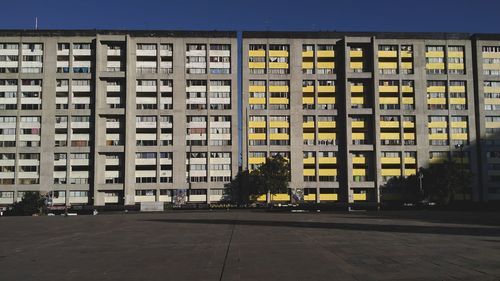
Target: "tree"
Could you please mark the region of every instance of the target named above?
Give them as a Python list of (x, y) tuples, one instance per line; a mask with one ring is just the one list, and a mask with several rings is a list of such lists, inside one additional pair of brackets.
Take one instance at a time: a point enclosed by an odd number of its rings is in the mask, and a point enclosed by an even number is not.
[(254, 182), (256, 186), (256, 195), (262, 195), (266, 194), (268, 202), (270, 201), (270, 195), (273, 194), (283, 193), (287, 193), (290, 179), (290, 169), (288, 160), (287, 160), (280, 155), (276, 155), (275, 157), (266, 158), (266, 162), (257, 169), (251, 172), (251, 173), (254, 178)]
[[(392, 199), (396, 201), (400, 201), (406, 203), (413, 203), (415, 204), (419, 202), (423, 199), (423, 195), (420, 189), (418, 176), (414, 175), (407, 177), (393, 177), (383, 186), (381, 190), (382, 196), (382, 200), (387, 201)], [(390, 198), (392, 196), (395, 198)]]
[(30, 216), (34, 214), (40, 214), (44, 211), (45, 203), (45, 198), (41, 196), (39, 192), (26, 192), (23, 197), (21, 201), (14, 204), (10, 210), (8, 210), (7, 215), (22, 216)]
[(444, 162), (436, 164), (432, 164), (429, 168), (421, 168), (419, 172), (422, 176), (422, 192), (420, 188), (418, 176), (402, 177), (394, 177), (389, 180), (382, 190), (382, 198), (395, 194), (399, 198), (405, 202), (434, 201), (441, 205), (447, 205), (454, 201), (457, 193), (460, 192), (465, 194), (470, 191), (472, 179), (472, 175), (469, 170), (462, 169), (461, 165), (449, 160)]
[(276, 157), (266, 158), (266, 162), (253, 171), (244, 170), (239, 172), (231, 182), (225, 185), (225, 200), (240, 205), (245, 205), (251, 202), (253, 197), (255, 198), (261, 195), (266, 195), (269, 202), (270, 194), (287, 193), (290, 179), (290, 170), (288, 161), (278, 154)]
[(250, 197), (256, 194), (256, 187), (254, 183), (254, 178), (248, 170), (239, 171), (233, 180), (225, 185), (225, 201), (229, 201), (238, 205), (245, 205), (250, 203)]
[(456, 192), (463, 192), (464, 194), (470, 190), (472, 174), (467, 170), (462, 170), (462, 167), (454, 161), (447, 160), (442, 163), (432, 165), (427, 169), (423, 169), (423, 184), (424, 192), (429, 200), (433, 200), (442, 205), (447, 205), (455, 200)]

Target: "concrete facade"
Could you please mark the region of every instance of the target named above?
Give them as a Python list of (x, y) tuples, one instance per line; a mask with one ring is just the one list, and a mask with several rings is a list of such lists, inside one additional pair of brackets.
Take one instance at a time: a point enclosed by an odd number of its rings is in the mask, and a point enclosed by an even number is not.
[[(142, 202), (173, 202), (177, 200), (199, 203), (216, 202), (222, 200), (224, 184), (237, 174), (240, 151), (243, 169), (254, 169), (268, 157), (279, 153), (290, 160), (291, 176), (291, 193), (274, 195), (269, 201), (289, 201), (292, 195), (304, 193), (304, 201), (370, 204), (380, 203), (380, 188), (390, 177), (415, 175), (419, 168), (450, 158), (463, 163), (474, 175), (471, 198), (477, 201), (500, 200), (500, 37), (493, 35), (446, 33), (244, 32), (240, 54), (235, 32), (181, 31), (99, 31), (80, 30), (54, 31), (2, 30), (0, 36), (0, 205), (8, 205), (21, 199), (24, 191), (49, 192), (54, 204), (133, 205)], [(238, 148), (238, 121), (242, 121), (242, 152)], [(239, 73), (242, 87), (240, 113), (238, 81)]]
[[(17, 56), (17, 71), (7, 64), (0, 76), (4, 94), (2, 100), (16, 98), (17, 109), (11, 106), (0, 112), (0, 116), (18, 119), (3, 119), (2, 128), (14, 128), (17, 143), (1, 142), (2, 164), (9, 167), (2, 169), (2, 198), (0, 204), (11, 204), (22, 197), (21, 191), (53, 192), (54, 204), (132, 205), (144, 201), (157, 201), (172, 202), (174, 190), (183, 190), (189, 194), (184, 200), (199, 203), (208, 203), (221, 200), (224, 186), (238, 170), (237, 95), (237, 49), (235, 32), (153, 31), (2, 31), (0, 39), (6, 60), (15, 60), (13, 56)], [(23, 83), (42, 84), (42, 90), (35, 96), (41, 99), (41, 106), (34, 109), (22, 106), (24, 96)], [(27, 133), (34, 133), (39, 143), (20, 143), (21, 128), (28, 128)], [(35, 158), (22, 169), (19, 161), (22, 153), (36, 153)], [(35, 124), (22, 125), (20, 117), (40, 115), (41, 121)], [(44, 66), (42, 71), (31, 66), (35, 63), (23, 59), (38, 61)], [(19, 178), (29, 176), (32, 172), (34, 180), (27, 184)], [(41, 50), (29, 45), (22, 45), (40, 43)], [(40, 57), (25, 55), (40, 52)], [(190, 144), (189, 138), (200, 139)], [(66, 140), (54, 144), (60, 137)], [(16, 89), (8, 89), (13, 82)], [(42, 73), (24, 73), (37, 70)], [(197, 104), (188, 108), (191, 101)], [(189, 168), (196, 166), (196, 172)]]
[[(497, 173), (491, 164), (498, 160), (488, 154), (479, 139), (489, 135), (489, 152), (498, 153), (498, 131), (492, 132), (490, 128), (499, 128), (498, 110), (485, 111), (482, 86), (483, 80), (498, 81), (500, 76), (496, 74), (483, 78), (479, 64), (484, 58), (483, 46), (498, 46), (497, 37), (485, 42), (472, 40), (470, 34), (406, 33), (278, 32), (243, 32), (242, 61), (243, 132), (250, 132), (243, 136), (243, 166), (252, 169), (265, 159), (259, 156), (268, 156), (277, 151), (283, 151), (290, 157), (291, 175), (290, 189), (305, 193), (305, 201), (371, 204), (380, 202), (381, 194), (380, 188), (393, 176), (407, 176), (415, 174), (421, 168), (450, 157), (470, 169), (474, 176), (471, 196), (474, 201), (498, 200), (498, 180), (487, 177)], [(270, 143), (273, 128), (268, 119), (274, 115), (287, 116), (289, 121), (287, 134), (288, 144), (275, 146)], [(273, 80), (289, 80), (288, 101), (289, 108), (273, 109), (273, 92), (269, 87)], [(336, 140), (329, 143), (322, 140), (321, 131), (325, 126), (334, 129)], [(265, 133), (267, 142), (254, 145), (253, 139), (261, 138), (256, 132)], [(321, 99), (325, 100), (324, 91), (331, 95), (331, 105), (322, 105)], [(257, 80), (267, 85), (263, 92), (253, 87)], [(286, 69), (281, 74), (273, 74), (275, 67)], [(490, 117), (490, 127), (484, 125), (485, 115)], [(333, 87), (331, 91), (324, 87), (326, 79)], [(266, 125), (254, 123), (266, 116)], [(275, 196), (274, 200), (289, 200), (287, 196)], [(494, 104), (500, 100), (495, 96), (489, 100)], [(276, 48), (285, 49), (285, 53), (275, 53)], [(320, 124), (320, 120), (329, 120), (330, 124)], [(321, 68), (328, 64), (328, 72)], [(334, 164), (322, 166), (322, 162)], [(489, 179), (488, 186), (482, 185)], [(321, 175), (335, 175), (329, 178)], [(256, 95), (264, 100), (256, 100)]]

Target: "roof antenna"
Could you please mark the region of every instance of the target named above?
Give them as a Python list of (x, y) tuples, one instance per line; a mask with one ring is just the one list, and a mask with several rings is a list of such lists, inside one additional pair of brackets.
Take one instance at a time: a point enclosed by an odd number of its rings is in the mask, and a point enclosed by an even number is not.
[(38, 17), (35, 17), (35, 30), (38, 30)]

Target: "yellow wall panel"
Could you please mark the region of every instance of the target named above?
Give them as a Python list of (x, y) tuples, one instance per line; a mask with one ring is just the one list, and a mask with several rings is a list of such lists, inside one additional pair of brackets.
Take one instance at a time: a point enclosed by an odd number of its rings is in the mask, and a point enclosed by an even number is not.
[(401, 170), (399, 169), (382, 169), (381, 171), (381, 175), (384, 176), (401, 176)]
[(336, 133), (318, 133), (318, 139), (321, 140), (335, 140), (336, 138)]
[(314, 128), (315, 126), (315, 125), (314, 121), (310, 121), (308, 122), (303, 122), (303, 128)]
[(350, 68), (353, 69), (359, 69), (363, 68), (363, 62), (352, 62), (351, 60), (350, 64)]
[(266, 134), (264, 133), (250, 133), (248, 136), (249, 140), (266, 140)]
[(284, 50), (269, 50), (269, 56), (272, 57), (288, 57), (289, 55), (288, 51)]
[(314, 51), (302, 51), (302, 57), (313, 57), (314, 55)]
[(444, 133), (438, 133), (434, 134), (429, 134), (429, 139), (432, 140), (447, 140), (448, 138), (448, 134)]
[(335, 62), (318, 62), (317, 64), (317, 68), (322, 69), (334, 69), (335, 67)]
[(448, 63), (448, 69), (458, 70), (466, 68), (464, 66), (464, 64), (460, 63)]
[(428, 98), (427, 101), (428, 104), (446, 104), (447, 102), (446, 103), (446, 98)]
[(360, 157), (354, 156), (352, 159), (353, 164), (365, 164), (366, 162), (366, 158), (364, 157)]
[(249, 127), (252, 128), (265, 128), (266, 126), (266, 121), (249, 121)]
[(383, 128), (399, 128), (400, 126), (400, 125), (399, 121), (380, 121), (380, 127)]
[(288, 69), (288, 63), (284, 62), (269, 62), (269, 68), (274, 69)]
[(287, 98), (271, 98), (273, 97), (269, 98), (269, 104), (289, 104), (289, 99)]
[(405, 169), (405, 175), (406, 177), (414, 175), (416, 175), (416, 169)]
[(415, 140), (415, 133), (405, 133), (403, 134), (404, 140)]
[(274, 201), (289, 201), (290, 199), (290, 195), (286, 194), (272, 194), (271, 196), (271, 200)]
[(336, 91), (336, 90), (335, 86), (318, 86), (318, 92), (321, 93), (332, 93)]
[(270, 127), (273, 128), (289, 128), (289, 122), (285, 121), (270, 121)]
[(303, 169), (303, 176), (315, 176), (316, 174), (315, 169)]
[(266, 92), (266, 88), (265, 86), (251, 85), (249, 87), (249, 92)]
[(289, 87), (287, 86), (269, 86), (269, 92), (289, 92)]
[(318, 97), (318, 104), (335, 104), (336, 102), (336, 98), (334, 97)]
[(404, 58), (411, 58), (413, 55), (413, 53), (409, 51), (401, 51), (400, 54), (401, 57)]
[(353, 121), (351, 122), (352, 128), (364, 128), (365, 126), (365, 122), (363, 121)]
[(380, 138), (383, 140), (399, 140), (400, 138), (400, 134), (398, 133), (380, 133)]
[(365, 133), (352, 133), (351, 135), (353, 140), (364, 140), (365, 138)]
[(426, 69), (445, 69), (445, 67), (444, 63), (427, 63), (426, 65)]
[(483, 52), (482, 55), (483, 58), (500, 58), (500, 53), (494, 52)]
[(462, 58), (464, 57), (464, 53), (461, 51), (448, 51), (447, 55), (449, 56), (447, 57)]
[(414, 104), (414, 98), (412, 97), (403, 97), (403, 101), (402, 99), (403, 104)]
[(270, 140), (289, 140), (289, 135), (287, 134), (281, 133), (277, 133), (275, 134), (270, 134)]
[(413, 128), (415, 127), (415, 123), (410, 121), (404, 121), (403, 123), (403, 127), (406, 128)]
[(380, 57), (389, 58), (397, 58), (397, 51), (385, 51), (379, 50), (378, 52), (378, 56)]
[(303, 97), (302, 99), (302, 103), (305, 104), (314, 104), (314, 97)]
[(265, 163), (266, 159), (265, 157), (249, 157), (249, 164), (261, 164)]
[(249, 104), (266, 104), (266, 98), (249, 98)]
[(366, 201), (367, 199), (367, 197), (365, 193), (357, 193), (353, 194), (353, 200), (358, 201)]
[(320, 194), (320, 201), (334, 201), (338, 200), (338, 195), (336, 194)]
[(336, 126), (336, 122), (334, 121), (318, 121), (318, 128), (335, 128)]
[(366, 176), (366, 170), (364, 169), (355, 169), (351, 170), (353, 171), (353, 176)]
[(413, 63), (411, 62), (401, 62), (401, 68), (406, 69), (412, 69), (413, 67)]
[(429, 122), (428, 125), (429, 128), (446, 128), (447, 126), (447, 122), (445, 121), (436, 121), (432, 122)]
[(319, 176), (337, 176), (337, 169), (319, 169), (318, 174), (319, 172)]
[(311, 194), (304, 195), (304, 200), (307, 201), (315, 201), (316, 199), (316, 194), (310, 193)]
[(397, 86), (390, 86), (380, 85), (379, 88), (379, 92), (397, 93), (399, 92), (399, 87)]
[(337, 158), (335, 157), (320, 157), (318, 161), (320, 165), (321, 164), (336, 164), (337, 162)]
[(401, 162), (401, 158), (397, 157), (381, 157), (381, 164), (400, 164)]
[(359, 58), (363, 57), (363, 51), (359, 50), (350, 50), (349, 54), (351, 58)]
[(249, 56), (252, 57), (264, 57), (266, 56), (265, 51), (266, 50), (249, 50)]
[(412, 157), (405, 157), (404, 160), (405, 164), (416, 164), (416, 159)]
[(350, 88), (352, 93), (362, 93), (364, 92), (364, 88), (363, 85), (351, 85), (351, 87)]
[(433, 57), (437, 58), (444, 57), (444, 51), (429, 51), (427, 52), (426, 53), (426, 57)]
[(398, 67), (398, 63), (396, 62), (379, 62), (378, 66), (379, 66), (380, 69), (397, 69)]
[(266, 63), (264, 62), (249, 62), (249, 68), (259, 69), (263, 69), (266, 68)]
[(305, 69), (310, 69), (314, 68), (314, 63), (312, 62), (302, 62), (302, 68)]
[(335, 52), (332, 50), (318, 50), (317, 52), (317, 56), (320, 57), (333, 57), (335, 56)]
[(468, 126), (468, 122), (466, 121), (454, 121), (456, 122), (451, 122), (451, 127), (454, 128), (467, 128)]
[(306, 140), (314, 140), (315, 138), (315, 134), (313, 133), (303, 133), (303, 139)]
[(315, 157), (309, 157), (307, 158), (303, 158), (303, 164), (315, 164)]
[(306, 87), (302, 87), (302, 92), (305, 93), (313, 93), (314, 91), (314, 86), (304, 86)]

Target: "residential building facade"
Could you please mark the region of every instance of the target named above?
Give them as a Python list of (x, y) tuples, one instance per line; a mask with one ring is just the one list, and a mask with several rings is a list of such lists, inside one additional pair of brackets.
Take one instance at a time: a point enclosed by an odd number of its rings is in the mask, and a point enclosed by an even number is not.
[(0, 204), (10, 204), (21, 199), (25, 191), (49, 192), (53, 204), (128, 205), (151, 201), (173, 202), (176, 192), (187, 195), (183, 200), (196, 203), (216, 202), (222, 200), (224, 184), (230, 181), (238, 168), (237, 100), (237, 49), (236, 32), (162, 31), (1, 31), (0, 36), (0, 103), (3, 108), (0, 112), (1, 139), (0, 144)]
[(497, 65), (498, 38), (478, 35), (472, 37), (468, 34), (412, 33), (284, 32), (243, 32), (242, 65), (243, 135), (243, 166), (251, 170), (263, 163), (266, 157), (280, 154), (289, 160), (291, 172), (290, 193), (272, 195), (269, 201), (286, 201), (296, 194), (303, 195), (304, 201), (376, 204), (381, 201), (381, 187), (392, 177), (416, 175), (419, 168), (451, 158), (473, 173), (472, 188), (465, 196), (474, 200), (498, 200), (500, 196), (498, 173), (498, 157), (499, 127), (497, 86), (500, 75)]
[(473, 173), (472, 190), (463, 196), (476, 201), (500, 200), (500, 35), (454, 33), (242, 32), (240, 52), (236, 32), (198, 31), (2, 30), (0, 36), (0, 206), (6, 206), (20, 200), (26, 191), (48, 193), (54, 205), (134, 205), (143, 202), (168, 202), (214, 203), (223, 200), (224, 186), (237, 174), (239, 164), (244, 169), (255, 170), (268, 157), (280, 155), (288, 159), (291, 171), (290, 193), (259, 197), (263, 201), (284, 202), (298, 196), (307, 202), (326, 202), (346, 204), (379, 204), (384, 184), (393, 177), (416, 175), (419, 169), (451, 158)]

